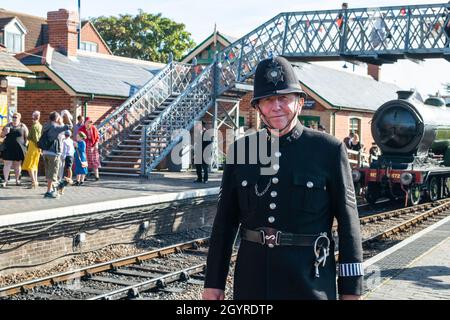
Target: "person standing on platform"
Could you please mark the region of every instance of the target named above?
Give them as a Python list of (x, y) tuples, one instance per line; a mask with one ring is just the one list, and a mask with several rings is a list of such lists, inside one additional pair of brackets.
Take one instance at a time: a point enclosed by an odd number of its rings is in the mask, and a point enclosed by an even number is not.
[(75, 146), (75, 152), (74, 156), (75, 160), (75, 169), (76, 181), (74, 184), (75, 186), (79, 186), (83, 185), (86, 176), (88, 172), (88, 165), (86, 151), (87, 146), (85, 141), (86, 137), (86, 133), (79, 131), (77, 139), (77, 142)]
[(3, 129), (0, 137), (5, 139), (3, 143), (5, 148), (3, 152), (4, 168), (3, 166), (4, 181), (1, 187), (6, 187), (9, 182), (9, 176), (11, 167), (14, 167), (15, 177), (17, 186), (21, 186), (21, 168), (22, 162), (25, 158), (27, 151), (26, 145), (29, 132), (27, 126), (21, 122), (21, 113), (14, 113), (12, 117), (12, 122), (8, 123)]
[(38, 179), (38, 172), (39, 162), (41, 154), (41, 150), (38, 148), (37, 144), (41, 136), (42, 132), (42, 125), (40, 122), (40, 112), (35, 110), (32, 114), (32, 118), (33, 124), (29, 132), (28, 141), (28, 147), (27, 154), (24, 161), (23, 166), (23, 170), (27, 170), (31, 179), (31, 189), (35, 189), (39, 186)]
[(101, 166), (100, 162), (99, 147), (99, 134), (97, 129), (94, 125), (92, 120), (88, 117), (85, 122), (85, 125), (79, 129), (79, 132), (83, 132), (86, 136), (85, 143), (86, 141), (86, 151), (88, 164), (88, 168), (91, 169), (94, 175), (95, 181), (99, 181), (99, 169)]
[(74, 147), (74, 142), (71, 138), (71, 134), (72, 134), (70, 130), (66, 130), (64, 134), (65, 138), (63, 141), (63, 153), (64, 163), (64, 171), (63, 178), (65, 178), (68, 180), (69, 184), (72, 183), (72, 168), (74, 161), (75, 148)]
[[(292, 66), (284, 57), (273, 57), (260, 62), (255, 72), (253, 105), (257, 110), (267, 129), (238, 140), (228, 150), (219, 197), (217, 211), (209, 244), (203, 299), (210, 300), (224, 300), (224, 292), (233, 245), (238, 229), (241, 238), (234, 275), (234, 298), (239, 300), (280, 299), (336, 299), (338, 292), (342, 300), (359, 299), (363, 289), (362, 247), (359, 220), (353, 182), (345, 145), (331, 135), (306, 128), (299, 123), (298, 118), (306, 95), (302, 89)], [(334, 218), (338, 221), (339, 249), (339, 273), (336, 284), (336, 266), (332, 230)]]
[(62, 142), (60, 133), (73, 128), (72, 122), (67, 114), (62, 118), (58, 112), (55, 111), (49, 114), (49, 118), (50, 122), (45, 125), (43, 131), (41, 138), (38, 143), (38, 146), (42, 148), (43, 152), (44, 164), (47, 183), (47, 191), (44, 196), (44, 198), (52, 198), (54, 199), (60, 197), (56, 189), (57, 188), (59, 168), (61, 164)]
[(76, 140), (78, 136), (78, 132), (80, 128), (84, 126), (84, 121), (85, 123), (84, 117), (81, 115), (80, 114), (77, 118), (77, 123), (74, 125), (73, 130), (73, 139)]
[[(198, 154), (200, 152), (200, 148), (195, 147), (194, 150), (195, 154), (194, 156), (197, 176), (197, 180), (193, 181), (196, 183), (208, 183), (208, 172), (211, 159), (211, 153), (210, 146), (212, 142), (211, 137), (208, 133), (206, 127), (206, 123), (202, 121), (196, 128), (197, 132), (195, 134), (199, 133), (199, 140), (201, 137), (201, 161)], [(203, 176), (201, 175), (203, 170)]]

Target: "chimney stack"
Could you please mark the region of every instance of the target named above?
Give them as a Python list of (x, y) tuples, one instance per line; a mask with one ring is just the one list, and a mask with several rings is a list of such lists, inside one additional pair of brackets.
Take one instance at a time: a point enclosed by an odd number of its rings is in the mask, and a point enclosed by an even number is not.
[(77, 26), (79, 22), (78, 15), (77, 11), (69, 11), (65, 9), (60, 9), (57, 11), (52, 11), (47, 13), (47, 19), (49, 40), (49, 44), (58, 51), (68, 56), (76, 56), (77, 52), (77, 45), (78, 39)]
[(368, 65), (368, 71), (367, 71), (370, 76), (377, 81), (380, 81), (380, 71), (381, 67), (377, 65), (369, 64)]

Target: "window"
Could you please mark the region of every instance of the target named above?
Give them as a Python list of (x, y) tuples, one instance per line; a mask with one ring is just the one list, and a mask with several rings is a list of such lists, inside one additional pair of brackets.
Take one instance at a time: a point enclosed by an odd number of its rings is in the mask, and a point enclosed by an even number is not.
[(245, 117), (241, 116), (239, 118), (239, 127), (244, 127), (245, 125)]
[(8, 52), (17, 53), (24, 51), (23, 48), (23, 35), (14, 33), (7, 32), (6, 35), (6, 41), (5, 45), (7, 49)]
[(349, 133), (355, 133), (359, 135), (360, 135), (361, 129), (361, 120), (357, 118), (350, 118), (349, 121)]
[(80, 49), (84, 51), (93, 52), (98, 52), (98, 44), (96, 43), (84, 41), (80, 43)]
[(319, 124), (320, 124), (320, 117), (316, 116), (299, 116), (299, 119), (301, 123), (305, 126), (310, 128), (317, 129)]

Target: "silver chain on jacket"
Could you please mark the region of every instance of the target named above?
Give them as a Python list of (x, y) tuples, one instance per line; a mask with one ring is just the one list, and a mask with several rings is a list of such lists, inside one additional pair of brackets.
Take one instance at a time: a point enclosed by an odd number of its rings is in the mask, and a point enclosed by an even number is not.
[(255, 192), (258, 197), (261, 197), (265, 195), (269, 189), (271, 185), (271, 180), (269, 180), (269, 182), (264, 190), (260, 193), (258, 190), (258, 184), (255, 185)]

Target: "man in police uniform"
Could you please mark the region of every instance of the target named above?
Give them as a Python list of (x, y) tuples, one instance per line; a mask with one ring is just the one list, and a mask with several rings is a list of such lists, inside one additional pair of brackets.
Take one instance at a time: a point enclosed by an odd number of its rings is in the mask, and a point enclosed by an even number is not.
[[(330, 135), (303, 127), (298, 120), (305, 97), (291, 64), (283, 57), (275, 57), (259, 62), (255, 76), (253, 106), (257, 108), (267, 129), (237, 141), (228, 151), (216, 216), (211, 237), (203, 298), (213, 300), (224, 300), (224, 290), (235, 236), (239, 228), (241, 238), (234, 278), (234, 299), (336, 299), (336, 266), (334, 254), (334, 242), (331, 235), (334, 216), (338, 222), (339, 247), (338, 290), (341, 299), (358, 299), (362, 292), (362, 251), (358, 213), (349, 164), (345, 145)], [(269, 163), (262, 161), (262, 153), (274, 155)], [(246, 152), (244, 161), (236, 161), (242, 152)], [(258, 154), (255, 162), (252, 152)], [(260, 152), (265, 143), (268, 148)], [(239, 145), (244, 145), (244, 149), (239, 149)]]

